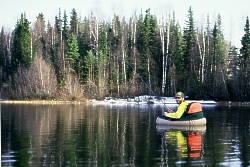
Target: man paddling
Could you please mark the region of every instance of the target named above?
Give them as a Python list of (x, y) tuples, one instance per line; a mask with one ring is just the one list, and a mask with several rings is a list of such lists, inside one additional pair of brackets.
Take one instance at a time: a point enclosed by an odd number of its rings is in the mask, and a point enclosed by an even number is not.
[(204, 118), (202, 110), (200, 103), (194, 102), (196, 103), (189, 103), (185, 101), (185, 98), (184, 93), (180, 92), (177, 92), (175, 96), (176, 101), (179, 106), (178, 107), (176, 112), (173, 112), (175, 111), (169, 109), (167, 112), (164, 112), (164, 115), (172, 120), (192, 120)]

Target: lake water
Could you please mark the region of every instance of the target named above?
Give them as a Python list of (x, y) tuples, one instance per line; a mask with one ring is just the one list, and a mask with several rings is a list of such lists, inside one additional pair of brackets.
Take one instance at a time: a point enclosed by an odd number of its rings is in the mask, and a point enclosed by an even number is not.
[[(52, 167), (79, 166), (131, 166), (142, 167), (167, 166), (250, 166), (250, 107), (232, 107), (209, 105), (203, 105), (204, 114), (208, 121), (206, 126), (200, 127), (184, 127), (180, 128), (170, 127), (158, 127), (155, 123), (156, 118), (165, 110), (163, 105), (100, 105), (94, 104), (82, 105), (78, 104), (74, 105), (42, 105), (20, 104), (1, 104), (1, 161), (2, 166), (21, 166), (25, 167), (48, 166)], [(174, 109), (176, 105), (168, 106)]]

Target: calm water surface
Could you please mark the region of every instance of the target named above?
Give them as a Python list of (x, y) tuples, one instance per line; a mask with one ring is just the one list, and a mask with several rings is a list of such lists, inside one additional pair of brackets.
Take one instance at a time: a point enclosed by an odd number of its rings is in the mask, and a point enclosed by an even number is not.
[[(162, 113), (165, 107), (158, 105), (95, 105), (91, 104), (87, 105), (59, 105), (1, 104), (1, 161), (2, 166), (21, 166), (25, 167), (48, 166), (52, 167), (79, 166), (137, 166), (141, 167), (168, 166), (250, 166), (250, 132), (249, 128), (250, 116), (250, 107), (232, 107), (205, 105), (203, 106), (204, 112), (208, 122), (206, 126), (196, 127), (184, 127), (180, 128), (172, 127), (162, 127), (156, 126), (155, 121), (157, 117)], [(174, 105), (169, 108), (175, 108)]]

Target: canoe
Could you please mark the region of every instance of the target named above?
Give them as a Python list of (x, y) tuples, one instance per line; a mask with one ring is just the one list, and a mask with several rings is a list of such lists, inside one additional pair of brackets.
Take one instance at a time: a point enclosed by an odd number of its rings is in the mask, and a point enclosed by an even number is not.
[(194, 126), (190, 125), (179, 126), (178, 124), (178, 126), (172, 125), (171, 126), (167, 125), (156, 125), (156, 128), (157, 132), (171, 131), (174, 130), (186, 131), (190, 131), (205, 132), (206, 130), (206, 125), (198, 125)]
[(157, 116), (156, 123), (158, 125), (162, 125), (181, 126), (186, 125), (184, 126), (190, 125), (195, 126), (206, 125), (207, 120), (205, 119), (207, 118), (203, 118), (194, 120), (186, 120), (174, 121), (166, 119), (163, 118), (165, 117), (160, 117), (162, 116), (158, 117)]

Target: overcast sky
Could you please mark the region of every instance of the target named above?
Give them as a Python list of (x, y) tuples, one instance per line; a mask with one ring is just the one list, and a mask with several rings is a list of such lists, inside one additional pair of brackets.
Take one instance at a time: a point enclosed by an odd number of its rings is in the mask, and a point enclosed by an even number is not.
[(39, 13), (43, 13), (46, 21), (54, 22), (54, 18), (58, 13), (60, 7), (63, 13), (65, 9), (69, 17), (72, 9), (75, 8), (79, 16), (84, 17), (90, 15), (91, 11), (102, 20), (102, 19), (109, 20), (116, 14), (128, 18), (136, 12), (138, 15), (142, 10), (144, 15), (144, 11), (149, 8), (151, 9), (151, 14), (155, 15), (159, 18), (164, 17), (169, 13), (175, 12), (176, 18), (183, 29), (187, 16), (189, 6), (191, 6), (194, 13), (195, 22), (197, 27), (205, 26), (207, 15), (209, 14), (212, 27), (218, 14), (222, 16), (223, 31), (226, 39), (232, 41), (236, 46), (240, 47), (240, 41), (244, 33), (244, 27), (247, 16), (250, 16), (250, 0), (87, 0), (15, 0), (0, 0), (0, 27), (4, 26), (5, 30), (12, 30), (14, 27), (17, 20), (20, 19), (21, 13), (25, 13), (29, 21), (33, 23), (36, 19)]

